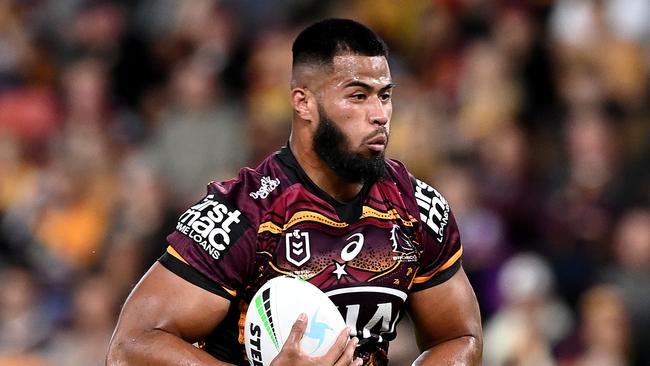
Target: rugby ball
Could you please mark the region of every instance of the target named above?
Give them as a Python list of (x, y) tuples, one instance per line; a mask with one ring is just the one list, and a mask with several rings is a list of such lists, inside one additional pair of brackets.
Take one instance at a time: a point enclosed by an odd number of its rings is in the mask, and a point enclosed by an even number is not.
[(330, 299), (320, 289), (306, 281), (295, 277), (283, 276), (271, 279), (256, 292), (248, 308), (244, 324), (245, 347), (250, 366), (268, 366), (280, 351), (290, 332), (293, 325), (301, 313), (306, 313), (308, 322), (306, 330), (301, 340), (300, 345), (303, 351), (313, 356), (320, 356), (326, 353), (335, 342), (339, 334), (346, 326), (342, 316)]

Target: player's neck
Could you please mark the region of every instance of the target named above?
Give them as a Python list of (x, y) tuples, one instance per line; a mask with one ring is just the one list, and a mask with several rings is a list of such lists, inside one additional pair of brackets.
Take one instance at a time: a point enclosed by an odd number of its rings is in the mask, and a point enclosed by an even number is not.
[(314, 184), (315, 184), (322, 190), (336, 200), (340, 202), (348, 202), (353, 200), (359, 193), (363, 187), (363, 182), (358, 182), (352, 183), (342, 180), (326, 163), (322, 161), (310, 146), (304, 146), (290, 141), (290, 148), (300, 166)]

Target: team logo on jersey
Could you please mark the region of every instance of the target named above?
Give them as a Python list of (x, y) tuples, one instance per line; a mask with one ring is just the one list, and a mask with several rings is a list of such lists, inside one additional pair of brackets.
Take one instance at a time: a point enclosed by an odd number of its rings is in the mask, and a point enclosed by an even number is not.
[(393, 256), (393, 260), (404, 262), (412, 262), (417, 260), (417, 257), (415, 253), (415, 247), (406, 235), (401, 229), (398, 225), (393, 225), (393, 228), (391, 229), (390, 238), (392, 249), (397, 255)]
[(249, 194), (254, 200), (259, 198), (263, 199), (267, 198), (270, 193), (279, 186), (280, 182), (279, 178), (272, 179), (268, 176), (266, 176), (261, 179), (261, 185), (259, 189), (255, 192), (250, 192)]
[(286, 259), (291, 263), (297, 266), (300, 266), (307, 262), (310, 258), (310, 242), (309, 233), (296, 229), (291, 232), (286, 233), (285, 239), (286, 249)]
[(193, 240), (206, 251), (215, 259), (219, 259), (221, 255), (228, 247), (232, 241), (233, 237), (237, 238), (244, 232), (244, 218), (239, 210), (228, 207), (225, 202), (221, 202), (216, 198), (214, 194), (209, 194), (201, 201), (191, 207), (182, 214), (179, 219), (175, 229)]
[(443, 239), (444, 229), (448, 222), (450, 208), (448, 203), (442, 195), (432, 187), (416, 178), (415, 195), (420, 212), (420, 218), (436, 236), (438, 242), (442, 243)]

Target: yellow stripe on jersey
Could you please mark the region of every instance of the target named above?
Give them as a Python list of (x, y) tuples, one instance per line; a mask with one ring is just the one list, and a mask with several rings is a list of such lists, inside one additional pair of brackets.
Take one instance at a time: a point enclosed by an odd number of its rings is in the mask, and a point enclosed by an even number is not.
[(280, 273), (287, 275), (291, 275), (292, 277), (293, 273), (290, 271), (281, 269), (273, 264), (270, 260), (268, 263), (272, 268), (274, 270), (279, 273)]
[(175, 250), (172, 246), (168, 246), (167, 248), (167, 252), (174, 257), (189, 265), (189, 263)]
[(461, 257), (463, 250), (462, 245), (460, 248), (450, 259), (437, 269), (431, 274), (427, 276), (419, 277), (415, 277), (413, 281), (415, 283), (422, 283), (426, 282), (430, 279), (435, 275), (442, 271), (443, 271), (448, 268), (455, 264), (460, 257)]
[(282, 227), (281, 227), (270, 221), (268, 221), (261, 224), (260, 225), (258, 229), (258, 233), (261, 233), (267, 231), (271, 232), (273, 234), (281, 234), (282, 232)]
[(240, 301), (239, 303), (239, 307), (240, 315), (238, 323), (239, 331), (238, 342), (242, 345), (244, 345), (245, 341), (245, 321), (248, 308), (250, 304), (244, 301)]
[(399, 267), (401, 263), (397, 261), (396, 261), (391, 268), (390, 268), (386, 271), (382, 272), (375, 276), (367, 280), (367, 282), (370, 282), (389, 274)]
[(229, 293), (233, 298), (237, 296), (237, 292), (234, 290), (229, 289), (223, 286), (221, 286), (222, 288), (223, 289)]
[(339, 222), (333, 220), (323, 215), (316, 212), (310, 211), (299, 211), (294, 214), (288, 221), (284, 226), (285, 231), (291, 227), (301, 222), (308, 221), (313, 221), (321, 223), (330, 226), (334, 227), (341, 228), (349, 226), (347, 223)]
[(281, 227), (270, 221), (265, 222), (261, 224), (258, 229), (258, 234), (267, 231), (273, 234), (280, 234), (298, 223), (306, 221), (318, 222), (330, 226), (339, 228), (348, 227), (347, 223), (338, 222), (328, 218), (321, 214), (311, 211), (299, 211), (294, 214), (283, 227)]
[(363, 210), (362, 213), (361, 218), (371, 217), (386, 220), (390, 220), (397, 219), (401, 220), (404, 224), (408, 226), (412, 226), (416, 219), (409, 215), (409, 220), (406, 220), (400, 216), (396, 210), (392, 209), (387, 212), (382, 212), (372, 208), (368, 206), (363, 206)]
[[(261, 224), (258, 229), (258, 233), (267, 232), (274, 234), (280, 234), (295, 225), (301, 222), (308, 221), (317, 222), (329, 226), (339, 228), (343, 228), (349, 226), (349, 224), (333, 220), (319, 213), (312, 211), (298, 211), (288, 221), (286, 224), (281, 227), (271, 221), (267, 221)], [(405, 219), (400, 216), (395, 209), (392, 209), (387, 212), (382, 212), (367, 206), (363, 206), (361, 218), (376, 218), (384, 220), (390, 220), (399, 219), (407, 226), (412, 226), (417, 220), (413, 217), (409, 215), (408, 219)]]
[[(172, 246), (168, 246), (167, 248), (167, 252), (171, 255), (188, 265), (191, 266)], [(231, 296), (236, 297), (237, 293), (235, 290), (232, 290), (222, 286), (219, 286), (222, 288), (231, 295)]]

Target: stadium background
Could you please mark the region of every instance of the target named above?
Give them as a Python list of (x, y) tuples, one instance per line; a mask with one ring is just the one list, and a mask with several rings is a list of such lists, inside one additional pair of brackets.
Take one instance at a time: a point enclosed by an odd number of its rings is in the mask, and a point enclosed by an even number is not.
[[(291, 40), (309, 21), (328, 16), (350, 17), (368, 24), (390, 43), (393, 78), (397, 83), (389, 155), (404, 160), (413, 173), (437, 186), (450, 202), (460, 225), (465, 252), (464, 265), (478, 294), (485, 326), (485, 365), (650, 365), (650, 108), (650, 2), (643, 0), (601, 0), (513, 1), (461, 0), (368, 1), (159, 0), (119, 1), (87, 0), (0, 0), (0, 365), (103, 365), (103, 356), (121, 304), (136, 280), (164, 249), (166, 236), (182, 209), (202, 196), (207, 181), (230, 178), (241, 165), (254, 165), (285, 142), (290, 126), (288, 91)], [(414, 341), (405, 321), (398, 340), (391, 346), (392, 365), (407, 365), (414, 357)]]

